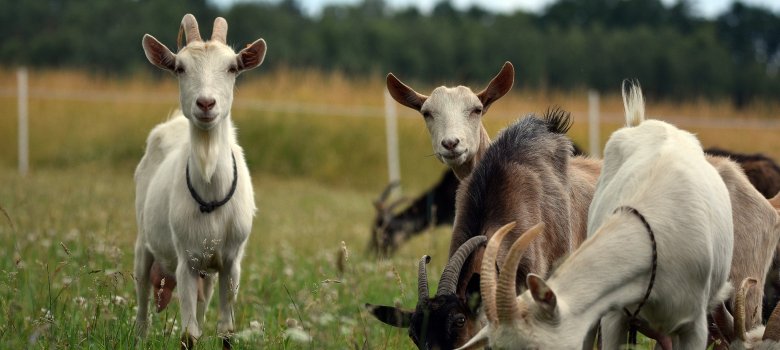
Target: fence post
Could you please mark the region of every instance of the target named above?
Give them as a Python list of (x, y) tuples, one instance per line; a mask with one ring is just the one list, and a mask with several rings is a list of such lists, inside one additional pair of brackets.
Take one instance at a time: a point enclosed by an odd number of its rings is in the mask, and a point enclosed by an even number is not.
[(600, 149), (600, 118), (599, 93), (594, 90), (589, 90), (588, 93), (589, 115), (589, 155), (596, 158), (601, 158)]
[(29, 167), (28, 126), (28, 75), (26, 67), (22, 67), (17, 70), (17, 77), (18, 91), (17, 95), (18, 113), (18, 160), (19, 172), (21, 176), (26, 176)]
[[(385, 118), (386, 126), (388, 169), (389, 182), (398, 181), (400, 182), (400, 166), (398, 145), (397, 122), (397, 117), (396, 104), (386, 89), (384, 89)], [(397, 186), (399, 192), (401, 187)]]

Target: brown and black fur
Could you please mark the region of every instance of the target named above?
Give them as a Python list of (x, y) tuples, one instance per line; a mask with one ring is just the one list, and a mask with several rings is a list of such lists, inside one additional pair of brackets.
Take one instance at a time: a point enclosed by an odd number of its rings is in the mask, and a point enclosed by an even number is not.
[[(508, 244), (500, 248), (497, 261), (502, 262), (511, 244), (524, 232), (539, 222), (547, 224), (545, 230), (528, 249), (521, 262), (517, 277), (520, 286), (524, 286), (525, 277), (530, 271), (546, 277), (558, 260), (572, 252), (586, 237), (587, 209), (591, 200), (600, 168), (599, 161), (580, 157), (572, 157), (572, 142), (564, 135), (571, 124), (569, 113), (559, 109), (551, 109), (546, 112), (543, 118), (528, 116), (505, 129), (487, 151), (471, 175), (464, 180), (458, 191), (456, 205), (456, 218), (450, 249), (450, 255), (464, 242), (473, 236), (482, 235), (489, 237), (500, 227), (515, 220), (518, 224), (504, 241)], [(461, 296), (476, 292), (469, 287), (477, 284), (483, 249), (479, 249), (465, 264), (461, 272), (457, 294)]]
[(434, 186), (414, 200), (409, 206), (397, 214), (380, 210), (375, 218), (372, 230), (372, 237), (370, 243), (370, 249), (377, 254), (386, 255), (394, 253), (398, 246), (413, 236), (422, 232), (430, 227), (444, 225), (452, 225), (455, 215), (455, 194), (460, 182), (452, 170), (448, 169)]

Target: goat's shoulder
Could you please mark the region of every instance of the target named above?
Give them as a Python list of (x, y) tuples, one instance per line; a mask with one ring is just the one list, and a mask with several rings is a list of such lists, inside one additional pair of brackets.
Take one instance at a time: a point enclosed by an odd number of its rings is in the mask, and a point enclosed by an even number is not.
[(189, 142), (188, 120), (177, 110), (168, 121), (161, 123), (154, 127), (147, 138), (145, 152), (135, 172), (135, 176), (136, 182), (141, 181), (140, 177), (151, 176), (168, 155), (186, 146)]

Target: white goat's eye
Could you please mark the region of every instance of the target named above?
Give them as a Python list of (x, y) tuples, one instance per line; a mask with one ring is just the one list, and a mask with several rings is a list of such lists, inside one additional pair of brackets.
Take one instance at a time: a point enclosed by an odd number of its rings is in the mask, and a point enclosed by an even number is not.
[(174, 71), (175, 71), (176, 74), (183, 74), (185, 71), (184, 67), (180, 66), (177, 66)]
[(237, 66), (230, 66), (227, 71), (230, 73), (235, 74), (239, 71), (238, 70)]
[(482, 114), (483, 111), (482, 108), (477, 107), (472, 110), (473, 115), (474, 114)]
[(427, 119), (432, 118), (432, 114), (430, 112), (426, 111), (424, 112), (423, 113), (423, 117)]

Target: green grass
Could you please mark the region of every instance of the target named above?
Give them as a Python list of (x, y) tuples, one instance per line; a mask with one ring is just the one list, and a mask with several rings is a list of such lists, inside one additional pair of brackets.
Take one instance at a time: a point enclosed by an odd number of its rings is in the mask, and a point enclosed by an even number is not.
[[(236, 308), (236, 329), (240, 334), (238, 348), (326, 348), (339, 349), (361, 347), (365, 341), (372, 348), (409, 348), (411, 344), (404, 331), (382, 326), (361, 309), (364, 302), (393, 304), (394, 300), (411, 307), (415, 304), (416, 258), (424, 253), (433, 254), (432, 275), (445, 263), (448, 242), (446, 229), (416, 238), (393, 259), (378, 261), (365, 253), (369, 225), (372, 218), (371, 193), (324, 187), (315, 182), (256, 175), (254, 181), (259, 209), (243, 262), (242, 281)], [(132, 348), (134, 339), (132, 331), (135, 305), (132, 271), (132, 249), (135, 237), (132, 178), (131, 174), (81, 167), (63, 171), (37, 172), (24, 179), (9, 171), (0, 172), (0, 180), (6, 184), (0, 191), (0, 202), (11, 218), (13, 227), (4, 219), (0, 228), (0, 241), (5, 259), (0, 260), (0, 343), (17, 348)], [(167, 310), (153, 316), (147, 348), (172, 348), (177, 342), (180, 331), (177, 305), (174, 301)], [(217, 347), (216, 328), (216, 304), (214, 300), (207, 316), (204, 343)], [(293, 322), (312, 338), (310, 343), (296, 342), (285, 335)], [(342, 240), (349, 254), (342, 273), (337, 266)]]

